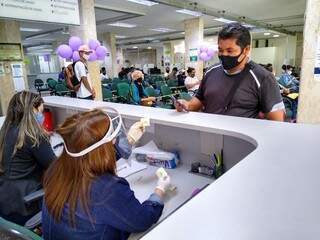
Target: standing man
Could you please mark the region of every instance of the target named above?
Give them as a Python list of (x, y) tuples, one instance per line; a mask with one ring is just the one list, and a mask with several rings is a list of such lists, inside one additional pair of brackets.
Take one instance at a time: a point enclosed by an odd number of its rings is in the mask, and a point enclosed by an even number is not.
[(197, 111), (202, 110), (206, 113), (221, 114), (225, 115), (252, 118), (258, 118), (260, 112), (264, 113), (267, 119), (278, 121), (284, 121), (285, 109), (277, 82), (271, 73), (259, 65), (249, 59), (251, 44), (251, 36), (249, 30), (245, 27), (238, 23), (227, 24), (220, 32), (218, 36), (219, 58), (221, 63), (213, 66), (207, 70), (196, 95), (189, 102), (181, 100), (180, 104), (176, 104), (177, 111), (183, 111), (183, 109), (190, 111)]
[(82, 45), (78, 49), (80, 57), (80, 61), (76, 62), (74, 69), (76, 76), (80, 83), (80, 87), (78, 91), (77, 92), (77, 97), (81, 99), (85, 99), (92, 100), (95, 98), (95, 91), (92, 86), (92, 84), (88, 70), (87, 64), (88, 62), (89, 56), (92, 52), (87, 45)]

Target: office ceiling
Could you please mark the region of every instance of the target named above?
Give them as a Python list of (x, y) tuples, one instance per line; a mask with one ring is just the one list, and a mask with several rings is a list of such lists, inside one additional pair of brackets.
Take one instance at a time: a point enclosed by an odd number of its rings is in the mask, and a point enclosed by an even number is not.
[[(175, 12), (178, 9), (185, 8), (192, 9), (206, 13), (203, 15), (206, 35), (214, 35), (224, 23), (214, 20), (219, 17), (241, 21), (253, 25), (257, 26), (253, 34), (254, 38), (266, 38), (263, 33), (268, 29), (272, 29), (274, 33), (280, 32), (280, 37), (285, 35), (285, 33), (303, 32), (305, 6), (307, 0), (240, 0), (236, 1), (232, 0), (198, 0), (196, 5), (187, 1), (169, 0), (155, 1), (160, 3), (150, 7), (130, 2), (126, 0), (96, 0), (95, 8), (98, 37), (105, 32), (112, 32), (124, 38), (117, 38), (117, 43), (123, 46), (142, 43), (149, 43), (166, 40), (183, 38), (184, 24), (184, 20), (194, 18), (192, 16)], [(42, 44), (49, 44), (66, 41), (69, 37), (68, 30), (68, 26), (56, 24), (25, 22), (21, 22), (21, 26), (27, 28), (42, 29), (38, 32), (22, 32), (23, 45), (32, 46)], [(113, 22), (119, 22), (132, 24), (137, 26), (133, 28), (116, 27), (108, 25)], [(173, 32), (164, 33), (153, 31), (154, 28), (169, 28)], [(46, 34), (38, 36), (37, 35), (45, 32)]]

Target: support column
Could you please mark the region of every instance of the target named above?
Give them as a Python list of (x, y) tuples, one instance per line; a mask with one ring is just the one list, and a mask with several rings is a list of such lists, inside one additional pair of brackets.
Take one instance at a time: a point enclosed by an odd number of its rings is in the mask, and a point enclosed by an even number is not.
[[(0, 81), (1, 85), (0, 90), (0, 115), (5, 115), (7, 110), (8, 105), (11, 98), (15, 92), (15, 87), (17, 90), (28, 89), (27, 77), (26, 76), (26, 70), (23, 61), (24, 58), (23, 51), (21, 44), (21, 39), (20, 26), (19, 22), (10, 20), (0, 20), (0, 42), (5, 43), (20, 44), (22, 60), (18, 61), (6, 61), (0, 62), (1, 66)], [(23, 75), (23, 79), (24, 83), (19, 83), (20, 78), (16, 79), (16, 88), (15, 86), (11, 66), (14, 63), (22, 64)], [(1, 71), (4, 70), (4, 72)]]
[(306, 17), (304, 29), (304, 37), (303, 50), (302, 65), (301, 78), (299, 98), (298, 115), (298, 123), (320, 123), (320, 104), (319, 106), (320, 98), (320, 73), (317, 77), (315, 73), (316, 62), (320, 69), (320, 20), (319, 16), (320, 8), (320, 0), (308, 0), (306, 8)]
[(185, 20), (185, 66), (186, 70), (189, 67), (194, 67), (196, 71), (196, 75), (198, 79), (202, 79), (203, 75), (203, 61), (191, 59), (190, 56), (197, 52), (197, 50), (202, 42), (203, 42), (204, 32), (204, 26), (203, 19), (204, 18), (200, 17), (199, 18), (189, 19), (190, 20)]
[[(70, 30), (70, 36), (78, 36), (87, 44), (90, 39), (97, 39), (96, 23), (95, 12), (94, 8), (95, 0), (79, 0), (80, 22), (80, 26), (70, 27), (69, 32)], [(102, 94), (100, 74), (100, 66), (98, 61), (88, 63), (88, 68), (91, 80), (94, 88), (96, 92), (96, 100), (102, 100)]]
[(108, 50), (108, 55), (105, 62), (108, 75), (112, 78), (118, 76), (117, 57), (116, 41), (115, 34), (113, 33), (105, 33), (101, 36), (103, 37), (103, 42), (104, 42), (106, 47)]
[(167, 42), (163, 44), (163, 48), (164, 64), (164, 69), (168, 66), (169, 66), (171, 70), (174, 63), (174, 46), (172, 42)]

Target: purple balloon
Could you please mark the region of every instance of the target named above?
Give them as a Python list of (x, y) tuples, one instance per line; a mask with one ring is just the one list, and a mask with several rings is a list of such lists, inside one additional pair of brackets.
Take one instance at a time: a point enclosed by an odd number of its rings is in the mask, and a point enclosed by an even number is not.
[(70, 58), (72, 56), (73, 52), (70, 46), (66, 45), (67, 44), (63, 44), (61, 45), (57, 48), (57, 52), (60, 57), (65, 58)]
[(204, 46), (203, 45), (200, 49), (201, 52), (207, 52), (208, 51), (208, 47)]
[(78, 37), (77, 36), (74, 36), (70, 37), (69, 41), (69, 45), (72, 49), (73, 51), (77, 51), (78, 49), (82, 44), (82, 40)]
[(73, 61), (76, 62), (74, 61), (79, 61), (80, 59), (79, 52), (78, 51), (74, 51), (72, 57)]
[(215, 49), (211, 48), (208, 48), (207, 54), (212, 57), (213, 56), (214, 56), (216, 52)]
[(96, 50), (98, 46), (99, 47), (101, 45), (99, 41), (94, 39), (90, 39), (88, 44), (90, 49), (92, 50)]
[(101, 57), (97, 56), (97, 60), (104, 60), (105, 58), (105, 56)]
[(200, 55), (200, 59), (204, 61), (206, 61), (205, 58), (206, 60), (208, 56), (206, 52), (202, 52)]
[(96, 49), (96, 51), (95, 51), (98, 58), (105, 58), (107, 51), (106, 47), (102, 46), (98, 46)]
[(204, 60), (205, 61), (209, 61), (212, 57), (208, 55)]
[(92, 62), (97, 60), (97, 56), (94, 50), (93, 51), (89, 56), (89, 61), (91, 61)]

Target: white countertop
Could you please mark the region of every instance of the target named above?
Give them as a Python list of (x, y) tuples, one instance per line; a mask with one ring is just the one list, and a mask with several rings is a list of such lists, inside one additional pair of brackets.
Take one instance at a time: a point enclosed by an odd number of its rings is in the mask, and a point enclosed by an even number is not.
[(248, 141), (256, 145), (257, 149), (190, 201), (161, 223), (143, 238), (144, 240), (171, 239), (213, 239), (262, 240), (279, 239), (283, 240), (306, 239), (320, 239), (320, 149), (318, 141), (320, 133), (320, 126), (314, 125), (292, 124), (198, 113), (178, 113), (172, 110), (160, 109), (129, 105), (73, 99), (53, 96), (44, 98), (47, 105), (76, 110), (87, 110), (98, 107), (109, 106), (115, 107), (120, 113), (128, 118), (136, 119), (142, 117), (150, 117), (152, 123), (156, 123), (183, 128), (234, 136)]

